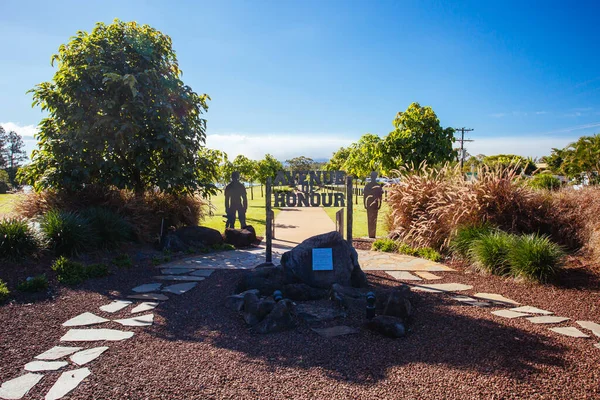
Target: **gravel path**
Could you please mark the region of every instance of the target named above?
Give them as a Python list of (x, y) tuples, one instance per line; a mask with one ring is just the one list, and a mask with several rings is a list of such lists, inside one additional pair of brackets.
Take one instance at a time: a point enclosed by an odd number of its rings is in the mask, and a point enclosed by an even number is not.
[[(154, 326), (127, 328), (136, 334), (131, 340), (110, 343), (110, 349), (90, 365), (91, 375), (68, 397), (74, 399), (121, 399), (274, 398), (314, 399), (378, 398), (461, 399), (496, 398), (535, 398), (564, 399), (600, 397), (600, 350), (593, 346), (598, 340), (563, 337), (541, 326), (519, 318), (509, 320), (490, 314), (495, 308), (477, 308), (451, 301), (446, 294), (415, 293), (416, 315), (407, 338), (399, 340), (386, 339), (361, 328), (359, 334), (327, 339), (302, 326), (293, 331), (266, 335), (255, 334), (248, 330), (239, 316), (223, 306), (223, 299), (232, 292), (242, 271), (217, 271), (194, 289), (180, 296), (173, 296), (151, 312), (155, 313)], [(33, 304), (11, 304), (0, 307), (0, 382), (16, 377), (33, 357), (53, 347), (66, 330), (60, 324), (83, 312), (90, 311), (107, 318), (97, 307), (128, 294), (133, 287), (148, 282), (157, 269), (150, 267), (124, 271), (119, 275), (87, 283), (76, 289), (61, 289), (56, 299)], [(543, 308), (572, 319), (600, 321), (600, 291), (583, 288), (561, 288), (519, 283), (505, 279), (458, 272), (442, 272), (436, 283), (461, 283), (473, 285), (474, 289), (460, 294), (471, 295), (478, 292), (498, 293), (527, 305)], [(62, 372), (47, 372), (26, 398), (42, 398)], [(400, 284), (383, 272), (368, 272), (369, 281), (376, 286), (392, 286)], [(341, 323), (356, 327), (362, 327), (362, 315), (352, 315)], [(111, 319), (130, 317), (130, 307), (110, 315)], [(123, 329), (118, 323), (109, 322), (102, 328)], [(552, 326), (572, 326), (573, 322)]]

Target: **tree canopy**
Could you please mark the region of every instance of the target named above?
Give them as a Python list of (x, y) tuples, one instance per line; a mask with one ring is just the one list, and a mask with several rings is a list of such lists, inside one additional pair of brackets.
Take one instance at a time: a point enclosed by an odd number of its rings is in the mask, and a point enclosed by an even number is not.
[(34, 102), (50, 115), (39, 123), (39, 149), (33, 152), (31, 167), (27, 169), (27, 179), (36, 189), (51, 188), (66, 190), (77, 190), (88, 184), (130, 189), (140, 192), (153, 188), (176, 193), (187, 193), (199, 190), (203, 192), (212, 191), (211, 179), (199, 167), (206, 163), (200, 152), (205, 142), (206, 120), (201, 116), (207, 111), (209, 96), (205, 94), (199, 95), (181, 81), (181, 74), (170, 37), (147, 25), (116, 20), (111, 24), (98, 23), (91, 33), (80, 31), (65, 44), (61, 45), (51, 60), (58, 67), (52, 81), (39, 84), (32, 90)]
[(303, 156), (298, 156), (300, 157), (295, 157), (286, 161), (286, 162), (292, 171), (305, 171), (312, 170), (314, 166), (314, 159)]
[(381, 154), (381, 147), (382, 141), (380, 137), (369, 133), (362, 136), (359, 141), (354, 143), (349, 147), (349, 151), (344, 164), (344, 169), (347, 173), (362, 179), (368, 176), (373, 171), (379, 172), (381, 169), (381, 163), (382, 159)]
[(264, 158), (258, 162), (258, 170), (257, 177), (260, 183), (265, 185), (268, 177), (274, 178), (276, 176), (277, 172), (283, 170), (283, 166), (282, 163), (269, 154), (266, 154)]
[(403, 112), (399, 112), (393, 122), (395, 129), (386, 136), (381, 147), (382, 157), (381, 161), (382, 169), (387, 172), (407, 164), (418, 165), (425, 161), (430, 164), (435, 164), (450, 161), (456, 158), (456, 152), (452, 147), (454, 140), (454, 128), (441, 128), (439, 119), (431, 107), (422, 107), (417, 103), (413, 103)]
[(587, 183), (594, 184), (600, 184), (600, 134), (596, 134), (591, 136), (582, 136), (577, 141), (562, 149), (553, 149), (551, 155), (542, 159), (547, 163), (551, 171), (557, 174), (565, 175), (580, 182), (587, 180)]

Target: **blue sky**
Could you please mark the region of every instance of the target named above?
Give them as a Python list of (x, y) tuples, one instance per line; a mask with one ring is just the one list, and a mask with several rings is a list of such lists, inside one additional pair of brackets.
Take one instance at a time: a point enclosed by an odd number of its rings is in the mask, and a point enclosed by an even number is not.
[(211, 1), (28, 1), (0, 0), (0, 123), (28, 137), (44, 114), (31, 107), (31, 95), (24, 93), (36, 84), (51, 79), (55, 70), (50, 65), (50, 56), (78, 30), (91, 30), (97, 21), (109, 22), (116, 18), (148, 24), (171, 36), (183, 73), (183, 80), (197, 92), (211, 95), (208, 119), (208, 145), (259, 159), (267, 151), (282, 159), (303, 155), (321, 158), (368, 132), (385, 136), (392, 128), (392, 119), (413, 101), (432, 106), (444, 126), (475, 128), (469, 137), (476, 140), (467, 147), (470, 154), (507, 152), (531, 156), (543, 156), (553, 147), (562, 147), (582, 135), (600, 133), (600, 32), (597, 28), (600, 5), (591, 2), (477, 1), (470, 2), (420, 1)]

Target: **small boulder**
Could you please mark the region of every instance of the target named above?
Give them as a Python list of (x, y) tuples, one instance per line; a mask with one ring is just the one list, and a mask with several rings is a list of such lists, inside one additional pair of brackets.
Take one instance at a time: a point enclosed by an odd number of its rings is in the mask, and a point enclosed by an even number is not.
[(384, 305), (382, 315), (396, 317), (404, 319), (402, 320), (409, 318), (412, 314), (412, 305), (409, 298), (410, 292), (410, 288), (406, 285), (402, 285), (401, 287), (392, 291), (389, 295)]
[[(366, 278), (359, 265), (357, 252), (338, 232), (335, 231), (311, 237), (307, 239), (290, 251), (283, 254), (281, 261), (287, 279), (291, 282), (298, 281), (313, 287), (324, 288), (330, 288), (332, 284), (337, 283), (343, 286), (353, 286), (357, 287), (366, 286)], [(332, 248), (332, 253), (333, 271), (313, 271), (312, 266), (312, 250), (317, 248)]]
[(174, 233), (170, 232), (162, 236), (159, 246), (158, 246), (160, 250), (165, 250), (174, 253), (186, 251), (190, 248)]
[(231, 244), (237, 248), (241, 248), (248, 247), (254, 244), (257, 244), (257, 239), (255, 231), (252, 226), (247, 226), (241, 229), (235, 229), (227, 228), (225, 231), (225, 243)]
[(263, 320), (273, 309), (275, 305), (275, 301), (271, 296), (261, 300), (257, 295), (255, 291), (249, 291), (244, 294), (243, 317), (247, 325), (254, 325)]
[(303, 283), (295, 283), (291, 284), (288, 284), (283, 287), (283, 293), (285, 297), (295, 301), (306, 301), (322, 299), (326, 298), (328, 295), (328, 290), (324, 289), (314, 288)]
[(244, 306), (244, 297), (246, 293), (252, 292), (259, 296), (260, 291), (256, 290), (248, 290), (250, 291), (243, 292), (239, 294), (233, 295), (228, 296), (225, 301), (225, 307), (232, 310), (237, 312), (242, 311), (242, 310)]
[(292, 301), (285, 299), (276, 303), (272, 311), (259, 323), (254, 328), (254, 330), (259, 333), (267, 333), (278, 332), (291, 329), (295, 327), (295, 323), (290, 310)]
[(269, 296), (276, 290), (281, 290), (285, 284), (285, 277), (282, 268), (278, 266), (266, 266), (246, 272), (237, 284), (236, 291), (238, 293), (253, 289), (257, 289), (262, 296)]
[(209, 247), (222, 244), (224, 240), (220, 232), (217, 230), (211, 228), (200, 226), (186, 226), (176, 230), (175, 233), (180, 239), (190, 247)]
[(405, 336), (405, 327), (404, 322), (400, 319), (395, 317), (389, 316), (384, 316), (380, 315), (375, 317), (367, 323), (367, 327), (372, 330), (385, 336), (393, 338), (399, 338)]

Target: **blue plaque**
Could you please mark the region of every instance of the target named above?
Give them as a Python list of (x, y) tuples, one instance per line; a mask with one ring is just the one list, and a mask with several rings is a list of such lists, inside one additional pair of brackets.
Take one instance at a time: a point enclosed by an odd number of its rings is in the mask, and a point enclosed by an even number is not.
[(333, 269), (332, 252), (332, 248), (316, 248), (312, 250), (312, 267), (313, 271), (332, 271)]

